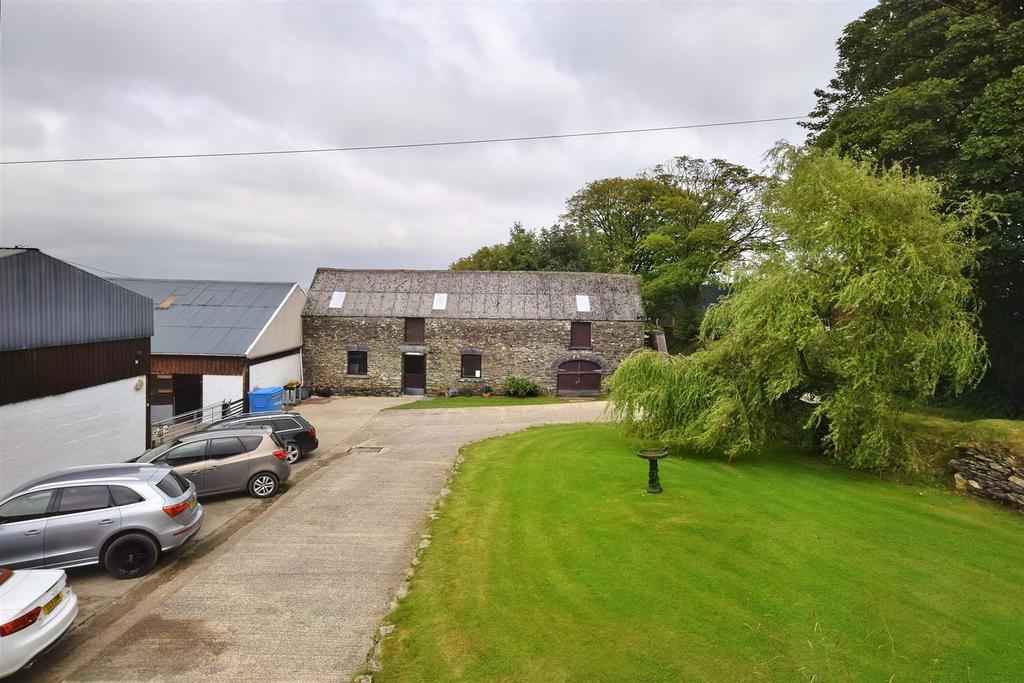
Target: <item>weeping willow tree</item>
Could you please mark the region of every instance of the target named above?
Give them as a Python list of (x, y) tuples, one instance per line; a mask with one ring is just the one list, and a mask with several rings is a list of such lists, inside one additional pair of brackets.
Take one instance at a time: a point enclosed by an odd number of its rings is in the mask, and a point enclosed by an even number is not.
[(869, 161), (840, 157), (836, 152), (781, 146), (775, 149), (776, 178), (767, 195), (768, 219), (779, 245), (737, 275), (732, 293), (708, 310), (701, 328), (702, 349), (685, 357), (639, 351), (626, 360), (610, 380), (611, 409), (628, 435), (738, 455), (762, 446), (801, 396), (813, 404), (803, 425), (837, 459), (859, 468), (913, 467), (916, 452), (898, 417), (903, 406), (933, 394), (939, 386), (956, 393), (978, 382), (988, 363), (978, 328), (977, 307), (969, 276), (976, 263), (972, 229), (981, 216), (981, 204), (972, 198), (949, 210), (937, 182), (894, 166), (881, 169)]

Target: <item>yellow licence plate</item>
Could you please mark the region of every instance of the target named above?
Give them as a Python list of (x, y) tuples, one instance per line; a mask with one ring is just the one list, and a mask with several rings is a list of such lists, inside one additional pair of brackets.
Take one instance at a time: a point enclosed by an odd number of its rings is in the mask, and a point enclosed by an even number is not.
[(196, 498), (193, 498), (189, 500), (188, 505), (189, 509), (191, 510), (195, 508), (197, 504), (197, 502)]
[(58, 604), (62, 601), (63, 597), (63, 592), (56, 595), (49, 601), (44, 605), (43, 609), (44, 613), (48, 614), (53, 611)]

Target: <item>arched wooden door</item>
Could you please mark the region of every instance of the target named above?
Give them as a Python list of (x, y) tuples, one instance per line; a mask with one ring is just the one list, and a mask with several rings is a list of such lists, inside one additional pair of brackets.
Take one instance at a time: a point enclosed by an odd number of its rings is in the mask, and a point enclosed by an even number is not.
[(600, 366), (593, 362), (584, 360), (574, 360), (561, 363), (558, 368), (557, 383), (558, 394), (562, 396), (580, 396), (601, 394), (601, 379)]

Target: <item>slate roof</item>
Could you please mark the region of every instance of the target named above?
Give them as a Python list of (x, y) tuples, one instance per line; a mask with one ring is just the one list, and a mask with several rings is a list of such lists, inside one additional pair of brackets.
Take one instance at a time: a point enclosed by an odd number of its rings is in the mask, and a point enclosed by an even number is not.
[[(316, 271), (303, 315), (308, 316), (389, 317), (437, 317), (487, 319), (555, 319), (639, 321), (645, 319), (638, 283), (634, 276), (617, 274), (517, 271), (352, 270), (321, 268)], [(447, 293), (447, 307), (443, 310), (433, 310), (434, 293)], [(577, 310), (576, 295), (588, 295), (591, 311), (583, 312)], [(332, 293), (346, 292), (342, 308), (329, 308)]]
[[(110, 278), (112, 282), (148, 297), (154, 301), (154, 333), (151, 344), (151, 352), (157, 354), (243, 356), (294, 286), (294, 283)], [(176, 297), (168, 308), (162, 309), (158, 306), (172, 295)]]

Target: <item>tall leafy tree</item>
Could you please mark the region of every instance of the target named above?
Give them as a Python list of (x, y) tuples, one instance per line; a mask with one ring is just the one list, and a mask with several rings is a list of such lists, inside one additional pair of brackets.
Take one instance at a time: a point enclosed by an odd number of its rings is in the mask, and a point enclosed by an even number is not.
[(981, 394), (1024, 413), (1024, 365), (1021, 361), (1021, 341), (1024, 337), (1024, 171), (1024, 8), (1019, 1), (972, 0), (884, 0), (846, 27), (838, 43), (839, 60), (836, 74), (826, 89), (817, 90), (818, 104), (812, 114), (811, 141), (821, 146), (866, 152), (884, 164), (900, 161), (942, 181), (944, 198), (954, 204), (968, 191), (987, 196), (988, 204), (997, 214), (979, 235), (980, 253), (979, 294), (984, 303), (983, 326), (993, 365), (981, 386)]
[(764, 443), (784, 412), (801, 396), (814, 396), (818, 402), (805, 427), (823, 434), (824, 444), (839, 460), (864, 468), (913, 465), (914, 447), (897, 418), (905, 403), (931, 396), (942, 382), (957, 392), (975, 383), (985, 368), (985, 347), (978, 333), (974, 293), (968, 276), (976, 255), (971, 235), (981, 214), (977, 201), (967, 200), (949, 212), (936, 181), (904, 171), (899, 165), (881, 169), (872, 162), (843, 158), (837, 152), (781, 147), (776, 152), (781, 180), (768, 192), (768, 223), (778, 243), (742, 273), (732, 294), (710, 308), (700, 329), (705, 348), (685, 357), (646, 352), (635, 353), (620, 366), (610, 381), (612, 409), (629, 433), (646, 438), (726, 451), (732, 455), (752, 450)]
[(657, 225), (639, 243), (647, 262), (641, 273), (645, 303), (650, 315), (666, 325), (674, 342), (672, 350), (680, 350), (683, 342), (695, 336), (706, 305), (715, 299), (712, 294), (729, 268), (772, 243), (772, 235), (767, 229), (762, 210), (762, 195), (767, 179), (741, 166), (718, 159), (708, 161), (678, 156), (668, 163), (654, 167), (647, 175), (669, 189), (655, 202), (658, 218)]
[(540, 270), (540, 256), (537, 236), (516, 222), (510, 230), (508, 242), (480, 248), (472, 254), (458, 260), (450, 265), (451, 270)]
[(760, 246), (769, 238), (761, 212), (760, 195), (766, 179), (739, 165), (716, 159), (709, 161), (687, 157), (677, 157), (630, 178), (608, 178), (589, 183), (566, 201), (566, 210), (556, 224), (533, 234), (516, 225), (508, 242), (483, 248), (451, 265), (456, 269), (534, 269), (633, 273), (641, 278), (648, 315), (666, 328), (671, 348), (679, 349), (695, 334), (708, 299), (707, 286), (717, 283), (727, 265)]

